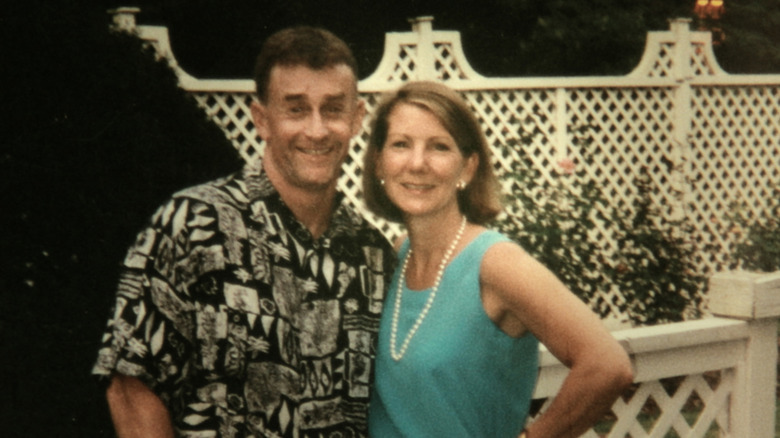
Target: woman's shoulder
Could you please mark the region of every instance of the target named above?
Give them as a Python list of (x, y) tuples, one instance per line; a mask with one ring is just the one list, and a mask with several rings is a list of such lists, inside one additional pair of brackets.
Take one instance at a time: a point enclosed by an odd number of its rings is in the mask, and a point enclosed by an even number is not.
[(496, 276), (500, 277), (507, 276), (515, 276), (520, 272), (529, 268), (536, 266), (536, 260), (523, 248), (517, 243), (502, 233), (488, 229), (483, 235), (485, 240), (489, 242), (486, 247), (482, 260), (481, 269), (483, 275)]
[(498, 248), (500, 252), (506, 246), (519, 248), (519, 246), (506, 235), (498, 231), (489, 228), (481, 227), (475, 232), (474, 238), (471, 241), (469, 245), (481, 249), (478, 251), (486, 256), (489, 253), (494, 251), (494, 248)]

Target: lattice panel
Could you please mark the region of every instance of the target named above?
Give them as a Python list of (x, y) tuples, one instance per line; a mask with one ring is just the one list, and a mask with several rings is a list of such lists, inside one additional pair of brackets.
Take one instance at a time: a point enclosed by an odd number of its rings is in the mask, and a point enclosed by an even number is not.
[[(517, 169), (518, 153), (517, 148), (526, 148), (523, 154), (530, 157), (535, 165), (541, 169), (548, 179), (554, 170), (554, 163), (557, 161), (552, 139), (556, 133), (554, 124), (556, 107), (555, 108), (554, 90), (488, 90), (479, 92), (475, 91), (462, 93), (465, 99), (474, 111), (483, 128), (484, 132), (491, 147), (499, 176)], [(531, 145), (520, 144), (521, 137), (529, 134), (533, 136)]]
[(660, 44), (660, 46), (654, 64), (648, 73), (648, 77), (668, 77), (672, 75), (674, 64), (674, 50), (675, 44), (671, 43)]
[(711, 271), (728, 261), (728, 255), (732, 250), (725, 219), (735, 203), (747, 203), (750, 211), (757, 215), (767, 210), (767, 201), (772, 197), (772, 185), (780, 182), (780, 101), (780, 87), (704, 87), (694, 88), (691, 145), (693, 158), (691, 164), (692, 201), (690, 207), (691, 220), (698, 225), (698, 239), (716, 246), (718, 250), (702, 255), (710, 257), (701, 260)]
[(417, 65), (417, 46), (415, 45), (403, 44), (405, 45), (400, 45), (398, 54), (396, 58), (396, 63), (390, 76), (386, 79), (388, 83), (393, 83), (404, 82), (416, 78), (415, 70)]
[(206, 113), (207, 117), (219, 126), (244, 160), (251, 163), (259, 161), (262, 151), (262, 144), (258, 140), (251, 114), (250, 108), (253, 97), (251, 93), (228, 93), (210, 92), (208, 93), (193, 93), (196, 102)]
[[(653, 63), (646, 75), (653, 78), (674, 77), (677, 67), (676, 63), (676, 50), (685, 50), (686, 48), (678, 46), (678, 42), (665, 42), (660, 44)], [(696, 76), (707, 76), (716, 74), (718, 68), (707, 54), (707, 47), (704, 43), (698, 42), (691, 42), (691, 52), (688, 60), (691, 73)]]
[[(646, 169), (654, 186), (660, 191), (660, 197), (653, 200), (659, 205), (670, 205), (676, 203), (676, 195), (670, 192), (669, 185), (671, 178), (674, 149), (670, 136), (672, 125), (670, 114), (672, 110), (671, 90), (665, 89), (642, 89), (621, 88), (617, 89), (577, 89), (568, 91), (567, 113), (569, 126), (588, 126), (597, 152), (594, 162), (586, 168), (593, 180), (599, 182), (615, 205), (623, 209), (630, 209), (636, 195), (635, 179)], [(573, 158), (582, 159), (577, 149), (568, 144), (567, 154)]]
[(697, 76), (706, 76), (715, 75), (719, 67), (713, 63), (713, 59), (707, 55), (708, 46), (706, 44), (699, 42), (692, 42), (692, 54), (690, 58), (690, 65), (694, 75)]
[[(693, 438), (730, 437), (728, 432), (730, 428), (729, 408), (730, 396), (735, 388), (734, 371), (729, 369), (711, 373), (691, 375), (644, 382), (635, 387), (631, 394), (618, 399), (611, 409), (610, 413), (591, 430), (581, 436), (587, 438), (658, 438), (681, 437)], [(545, 411), (554, 400), (547, 399), (531, 421)]]
[[(713, 245), (718, 251), (702, 252), (697, 261), (702, 273), (712, 272), (727, 263), (731, 248), (723, 217), (734, 201), (751, 200), (754, 212), (764, 211), (772, 183), (780, 179), (780, 95), (779, 88), (747, 87), (743, 88), (694, 88), (690, 164), (680, 167), (679, 156), (671, 139), (673, 90), (668, 88), (589, 88), (565, 90), (565, 121), (561, 125), (555, 89), (529, 89), (466, 91), (462, 93), (480, 121), (493, 151), (495, 168), (500, 176), (517, 169), (521, 148), (546, 178), (552, 179), (560, 158), (570, 158), (580, 166), (585, 162), (569, 131), (562, 138), (558, 126), (573, 128), (586, 126), (597, 153), (585, 168), (617, 208), (629, 210), (637, 194), (634, 180), (646, 167), (654, 189), (653, 202), (668, 214), (681, 202), (679, 188), (674, 185), (675, 173), (690, 168), (691, 174), (681, 176), (690, 183), (692, 194), (688, 209), (689, 221), (695, 228), (695, 239), (706, 245)], [(250, 113), (252, 94), (233, 92), (192, 93), (198, 104), (223, 131), (245, 160), (255, 163), (261, 155), (263, 145), (256, 136)], [(354, 205), (363, 211), (360, 188), (362, 159), (369, 132), (369, 121), (380, 95), (373, 93), (363, 93), (367, 111), (363, 132), (350, 149), (340, 187)], [(593, 238), (603, 243), (607, 252), (615, 249), (614, 232), (607, 223), (594, 229)], [(370, 217), (371, 221), (391, 238), (398, 237), (401, 227)], [(622, 301), (618, 291), (612, 291), (602, 302), (618, 304)], [(504, 179), (506, 193), (523, 189)], [(409, 67), (414, 63), (408, 55)], [(405, 70), (400, 63), (397, 71)]]
[[(572, 132), (583, 128), (589, 142), (590, 160), (583, 156), (582, 151), (574, 142), (573, 133), (567, 132), (566, 143), (559, 146), (561, 155), (571, 159), (587, 172), (591, 180), (595, 181), (611, 204), (620, 211), (631, 212), (637, 195), (636, 178), (646, 173), (655, 189), (650, 194), (652, 202), (668, 214), (676, 200), (677, 193), (669, 188), (673, 170), (670, 158), (673, 154), (673, 146), (670, 140), (671, 125), (670, 114), (672, 110), (670, 91), (662, 88), (595, 88), (566, 90), (566, 117), (565, 124)], [(615, 236), (618, 231), (613, 223), (598, 222), (591, 237), (602, 244), (606, 255), (618, 250)], [(619, 291), (613, 290), (602, 301), (614, 309), (622, 302)]]
[(451, 43), (440, 43), (434, 45), (435, 51), (435, 67), (437, 78), (445, 81), (453, 79), (466, 79), (466, 77), (454, 54), (453, 48)]

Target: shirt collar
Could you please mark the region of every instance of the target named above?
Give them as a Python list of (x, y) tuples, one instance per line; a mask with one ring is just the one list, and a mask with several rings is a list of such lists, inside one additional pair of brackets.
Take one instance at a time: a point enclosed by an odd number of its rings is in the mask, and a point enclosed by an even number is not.
[[(276, 205), (283, 209), (289, 226), (300, 235), (306, 235), (311, 239), (311, 235), (306, 227), (297, 220), (292, 212), (284, 202), (281, 196), (268, 177), (260, 161), (257, 165), (246, 164), (242, 170), (242, 179), (245, 185), (245, 191), (250, 202), (263, 198), (267, 203)], [(362, 224), (362, 219), (355, 211), (349, 203), (347, 198), (341, 190), (337, 189), (334, 202), (335, 208), (328, 227), (319, 240), (336, 238), (345, 235), (352, 237), (356, 235), (356, 231)]]

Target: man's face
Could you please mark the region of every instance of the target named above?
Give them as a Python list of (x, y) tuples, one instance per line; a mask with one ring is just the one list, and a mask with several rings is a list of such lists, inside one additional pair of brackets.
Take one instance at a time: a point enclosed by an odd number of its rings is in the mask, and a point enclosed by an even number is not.
[(290, 66), (278, 66), (271, 70), (267, 93), (267, 103), (253, 103), (252, 112), (258, 134), (265, 140), (264, 167), (277, 185), (309, 191), (318, 191), (334, 186), (340, 174), (341, 166), (347, 154), (351, 138), (358, 133), (364, 112), (363, 104), (357, 100), (354, 74), (346, 65), (337, 65), (316, 71), (304, 65)]

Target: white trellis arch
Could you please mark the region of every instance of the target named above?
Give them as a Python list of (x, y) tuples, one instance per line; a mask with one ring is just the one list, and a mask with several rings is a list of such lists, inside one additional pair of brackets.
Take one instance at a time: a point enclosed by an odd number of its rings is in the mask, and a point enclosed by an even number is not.
[[(630, 182), (641, 166), (648, 167), (659, 194), (654, 200), (667, 215), (687, 217), (696, 229), (692, 238), (715, 245), (717, 251), (699, 255), (698, 265), (705, 274), (716, 270), (726, 262), (730, 250), (722, 220), (732, 201), (746, 200), (758, 215), (765, 211), (772, 184), (780, 179), (780, 75), (726, 75), (713, 56), (710, 33), (691, 32), (687, 20), (673, 20), (669, 31), (649, 33), (644, 56), (635, 70), (627, 76), (575, 78), (485, 78), (472, 70), (462, 52), (459, 32), (433, 30), (430, 16), (412, 21), (412, 32), (387, 33), (384, 56), (377, 70), (358, 85), (370, 114), (381, 94), (410, 79), (439, 79), (461, 92), (479, 116), (494, 153), (498, 170), (512, 170), (518, 152), (506, 147), (507, 140), (531, 128), (538, 132), (530, 146), (535, 165), (549, 178), (561, 157), (580, 158), (567, 126), (595, 125), (594, 143), (603, 152), (587, 171), (613, 195), (613, 202), (628, 208), (637, 191)], [(616, 336), (631, 355), (635, 370), (635, 391), (613, 404), (611, 418), (600, 425), (600, 431), (589, 431), (585, 437), (697, 437), (768, 438), (773, 437), (777, 351), (777, 319), (780, 314), (780, 274), (725, 273), (712, 277), (710, 311), (719, 317), (615, 332)], [(199, 80), (180, 69), (172, 53), (165, 27), (135, 26), (133, 7), (114, 10), (115, 27), (133, 32), (153, 46), (177, 72), (181, 87), (189, 91), (211, 119), (218, 124), (246, 160), (257, 160), (262, 151), (250, 119), (249, 106), (255, 88), (251, 80)], [(564, 366), (543, 349), (540, 378), (534, 397), (543, 399), (554, 395), (567, 374)], [(367, 138), (365, 133), (353, 144), (340, 187), (358, 207), (361, 155)], [(605, 226), (597, 231), (605, 242), (610, 242), (610, 229)], [(389, 235), (399, 231), (395, 227), (379, 223)]]

